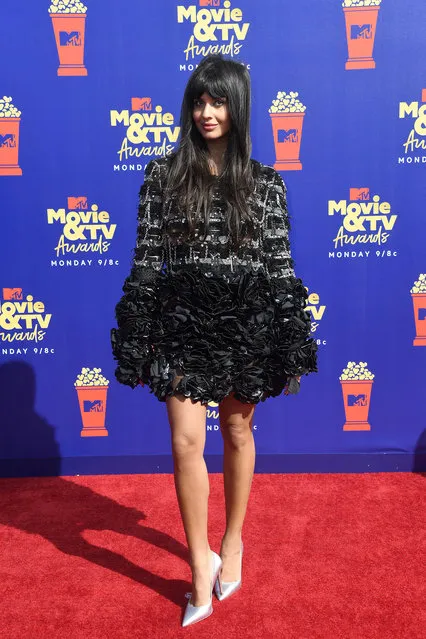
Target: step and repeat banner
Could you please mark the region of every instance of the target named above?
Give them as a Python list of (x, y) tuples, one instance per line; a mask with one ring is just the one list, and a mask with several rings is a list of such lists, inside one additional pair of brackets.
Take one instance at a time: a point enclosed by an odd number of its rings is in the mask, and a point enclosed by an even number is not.
[[(328, 460), (323, 467), (355, 470), (411, 469), (425, 452), (426, 400), (424, 382), (426, 359), (426, 94), (425, 62), (426, 8), (423, 0), (266, 0), (203, 0), (182, 3), (171, 0), (85, 0), (4, 0), (0, 12), (2, 22), (0, 88), (0, 174), (2, 235), (0, 301), (0, 389), (1, 397), (0, 462), (4, 475), (35, 460), (60, 460), (57, 471), (112, 472), (143, 468), (128, 461), (158, 456), (170, 460), (171, 449), (166, 407), (145, 386), (133, 390), (115, 381), (109, 330), (115, 325), (114, 308), (129, 270), (135, 237), (138, 194), (147, 162), (172, 151), (180, 141), (179, 112), (186, 81), (204, 56), (218, 52), (245, 63), (252, 77), (252, 157), (277, 168), (287, 185), (296, 271), (308, 288), (313, 334), (319, 346), (319, 372), (303, 378), (299, 395), (270, 398), (256, 407), (253, 425), (258, 456), (265, 470), (277, 468), (277, 459), (300, 459), (299, 471), (314, 471), (318, 459)], [(208, 405), (206, 455), (218, 455), (223, 451), (216, 403)]]

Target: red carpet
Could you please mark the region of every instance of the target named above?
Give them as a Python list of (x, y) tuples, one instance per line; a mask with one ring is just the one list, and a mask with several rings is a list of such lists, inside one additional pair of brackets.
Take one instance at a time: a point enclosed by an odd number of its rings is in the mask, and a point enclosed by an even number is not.
[[(186, 629), (180, 626), (190, 582), (188, 556), (171, 475), (120, 475), (46, 478), (0, 479), (0, 533), (1, 617), (0, 636), (5, 639), (147, 639), (185, 637), (320, 639), (424, 639), (426, 632), (426, 538), (425, 475), (409, 473), (376, 473), (368, 474), (319, 474), (255, 475), (243, 535), (245, 546), (242, 590), (222, 603), (213, 598), (214, 613), (207, 619)], [(211, 547), (218, 552), (224, 525), (223, 475), (210, 473), (209, 538)]]

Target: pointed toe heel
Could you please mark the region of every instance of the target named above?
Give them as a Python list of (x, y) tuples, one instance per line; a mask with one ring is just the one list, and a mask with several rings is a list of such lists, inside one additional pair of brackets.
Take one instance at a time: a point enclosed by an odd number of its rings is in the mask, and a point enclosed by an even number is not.
[(184, 616), (182, 623), (182, 627), (188, 626), (203, 620), (210, 616), (213, 611), (212, 603), (200, 606), (196, 606), (192, 605), (191, 601), (188, 601), (185, 611)]
[(225, 582), (221, 581), (220, 576), (217, 577), (214, 588), (217, 599), (221, 601), (227, 598), (236, 592), (241, 588), (242, 582), (242, 566), (243, 546), (243, 542), (241, 542), (240, 557), (240, 571), (241, 576), (239, 580), (231, 582)]
[[(188, 626), (203, 620), (210, 616), (213, 612), (212, 599), (212, 595), (213, 585), (215, 584), (222, 565), (222, 561), (219, 555), (212, 551), (212, 568), (210, 584), (211, 584), (210, 593), (210, 600), (208, 604), (199, 606), (195, 606), (191, 603), (191, 599), (189, 600), (185, 609), (184, 615), (182, 623), (182, 627)], [(187, 593), (191, 595), (193, 593)]]

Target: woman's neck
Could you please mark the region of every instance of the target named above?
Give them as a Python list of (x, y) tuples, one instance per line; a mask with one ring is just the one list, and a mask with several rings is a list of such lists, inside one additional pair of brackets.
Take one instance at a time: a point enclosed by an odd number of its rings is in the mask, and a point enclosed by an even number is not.
[(209, 161), (211, 172), (216, 175), (220, 175), (223, 169), (223, 165), (225, 152), (227, 147), (227, 139), (217, 139), (219, 140), (208, 142), (207, 144), (210, 156)]

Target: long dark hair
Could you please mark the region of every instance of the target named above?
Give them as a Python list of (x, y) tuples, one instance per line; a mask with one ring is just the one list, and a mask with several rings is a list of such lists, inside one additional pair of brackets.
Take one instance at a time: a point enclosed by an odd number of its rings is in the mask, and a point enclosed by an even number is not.
[(209, 211), (212, 200), (213, 186), (216, 178), (212, 176), (209, 166), (209, 151), (205, 140), (198, 130), (193, 120), (194, 101), (206, 92), (214, 99), (226, 97), (230, 119), (230, 127), (227, 146), (224, 157), (223, 171), (219, 178), (220, 191), (226, 203), (228, 230), (233, 246), (238, 247), (252, 237), (255, 227), (247, 199), (253, 192), (255, 183), (251, 155), (250, 120), (251, 98), (250, 75), (243, 63), (223, 58), (222, 54), (212, 54), (203, 59), (191, 75), (186, 86), (181, 107), (180, 119), (181, 135), (178, 148), (172, 154), (166, 187), (166, 199), (174, 195), (179, 209), (186, 218), (186, 231), (181, 231), (180, 240), (192, 242), (197, 229), (199, 239), (205, 239), (208, 233)]

